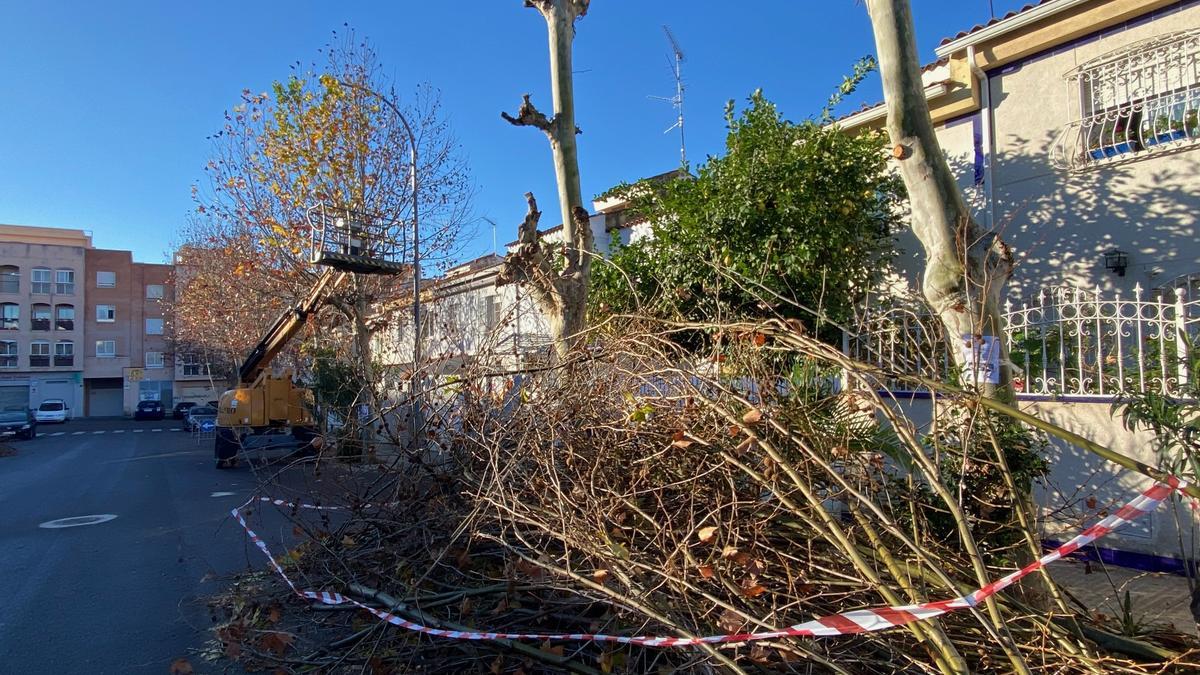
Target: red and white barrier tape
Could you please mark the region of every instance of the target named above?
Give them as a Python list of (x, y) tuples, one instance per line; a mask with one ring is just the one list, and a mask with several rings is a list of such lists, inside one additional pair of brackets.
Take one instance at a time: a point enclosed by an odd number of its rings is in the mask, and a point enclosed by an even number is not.
[[(466, 640), (480, 640), (595, 641), (658, 647), (690, 646), (700, 644), (737, 643), (794, 636), (823, 637), (878, 631), (932, 618), (958, 610), (974, 606), (1032, 573), (1152, 511), (1171, 494), (1187, 486), (1185, 481), (1170, 476), (1166, 483), (1157, 483), (1120, 509), (1096, 523), (1056, 549), (1022, 568), (962, 597), (913, 605), (856, 610), (823, 617), (777, 630), (687, 638), (650, 636), (625, 636), (579, 633), (506, 633), (448, 630), (429, 627), (404, 619), (389, 612), (370, 607), (339, 593), (299, 590), (272, 555), (260, 537), (248, 527), (241, 511), (252, 501), (230, 511), (280, 576), (297, 595), (329, 605), (351, 604), (368, 611), (387, 623), (409, 630), (437, 637)], [(297, 504), (264, 497), (257, 500), (283, 506), (327, 510), (340, 508)]]

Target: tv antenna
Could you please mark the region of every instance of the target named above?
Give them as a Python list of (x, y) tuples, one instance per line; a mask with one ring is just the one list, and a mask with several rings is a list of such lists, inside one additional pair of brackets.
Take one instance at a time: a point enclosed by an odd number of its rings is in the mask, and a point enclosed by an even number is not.
[(662, 27), (671, 47), (673, 54), (673, 59), (669, 56), (669, 63), (675, 83), (675, 94), (671, 97), (650, 96), (650, 98), (670, 102), (677, 112), (677, 119), (675, 123), (663, 132), (668, 133), (677, 128), (679, 128), (681, 161), (681, 165), (686, 166), (686, 148), (684, 130), (684, 86), (682, 72), (682, 64), (685, 60), (685, 56), (677, 40), (668, 25), (663, 25)]

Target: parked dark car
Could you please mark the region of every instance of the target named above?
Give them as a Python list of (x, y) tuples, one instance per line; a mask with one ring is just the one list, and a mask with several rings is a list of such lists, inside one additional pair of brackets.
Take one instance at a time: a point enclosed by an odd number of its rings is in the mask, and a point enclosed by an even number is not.
[(194, 402), (185, 401), (175, 404), (173, 411), (173, 419), (186, 419), (188, 410), (198, 404)]
[(194, 432), (200, 430), (200, 428), (206, 421), (215, 423), (218, 411), (215, 407), (207, 406), (195, 406), (189, 409), (184, 419), (183, 427), (185, 430)]
[(13, 406), (0, 411), (0, 436), (14, 435), (20, 438), (31, 439), (36, 437), (37, 422), (34, 414), (28, 407), (20, 406)]
[(215, 400), (211, 400), (213, 401), (209, 401), (204, 405), (214, 408), (214, 409), (219, 407), (219, 401)]
[(138, 404), (134, 414), (134, 420), (141, 420), (146, 419), (159, 420), (164, 419), (165, 414), (164, 407), (160, 401), (141, 401)]

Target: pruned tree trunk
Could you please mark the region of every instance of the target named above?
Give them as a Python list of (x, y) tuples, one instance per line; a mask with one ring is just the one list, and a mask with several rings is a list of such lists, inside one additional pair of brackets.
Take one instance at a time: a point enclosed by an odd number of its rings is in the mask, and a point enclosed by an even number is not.
[(504, 119), (516, 126), (532, 126), (544, 132), (550, 143), (554, 160), (562, 220), (562, 270), (556, 269), (553, 253), (538, 237), (537, 226), (540, 214), (532, 194), (527, 192), (528, 212), (519, 230), (517, 251), (507, 258), (497, 280), (497, 284), (520, 283), (528, 288), (535, 302), (547, 319), (558, 355), (563, 356), (577, 343), (585, 325), (585, 315), (593, 239), (588, 214), (582, 202), (578, 163), (573, 93), (572, 48), (575, 21), (586, 14), (591, 0), (525, 0), (525, 7), (535, 7), (547, 22), (553, 98), (553, 117), (548, 118), (536, 109), (526, 94), (516, 116), (500, 113)]
[(972, 219), (937, 140), (924, 93), (909, 0), (868, 0), (867, 4), (872, 22), (887, 112), (887, 128), (911, 207), (911, 225), (927, 256), (922, 291), (945, 327), (956, 363), (968, 374), (973, 373), (964, 345), (969, 343), (977, 350), (975, 360), (998, 365), (991, 377), (980, 375), (973, 383), (987, 396), (1011, 400), (1011, 366), (1003, 336), (999, 299), (1012, 270), (1012, 253), (995, 232), (984, 230)]

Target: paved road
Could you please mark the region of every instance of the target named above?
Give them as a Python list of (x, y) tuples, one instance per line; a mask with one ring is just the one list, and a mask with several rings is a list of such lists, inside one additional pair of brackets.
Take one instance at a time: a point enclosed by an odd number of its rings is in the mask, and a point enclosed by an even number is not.
[[(249, 495), (255, 478), (246, 467), (224, 472), (214, 469), (210, 441), (199, 443), (174, 422), (93, 421), (77, 420), (61, 426), (43, 425), (36, 440), (12, 442), (17, 455), (0, 458), (0, 631), (0, 671), (34, 673), (167, 673), (174, 658), (188, 657), (198, 673), (210, 670), (192, 651), (209, 639), (210, 614), (202, 599), (221, 590), (229, 574), (248, 568), (261, 569), (264, 562), (226, 513)], [(97, 514), (116, 515), (108, 522), (65, 529), (42, 529), (39, 524), (56, 519)]]

